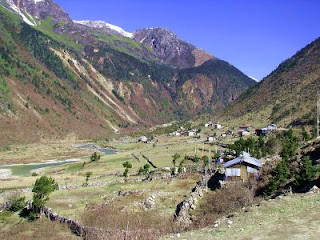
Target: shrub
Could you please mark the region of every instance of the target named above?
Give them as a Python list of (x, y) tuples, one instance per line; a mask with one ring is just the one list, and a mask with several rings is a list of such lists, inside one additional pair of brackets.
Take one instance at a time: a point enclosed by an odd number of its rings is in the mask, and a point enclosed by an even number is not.
[(123, 175), (126, 179), (128, 176), (129, 169), (132, 168), (132, 164), (127, 161), (124, 163), (123, 164), (123, 168), (124, 166), (125, 170), (123, 174)]
[(302, 134), (302, 139), (303, 141), (307, 141), (311, 140), (311, 136), (309, 132), (304, 128), (303, 127), (302, 132), (301, 136)]
[(25, 196), (21, 197), (20, 194), (15, 194), (11, 196), (10, 196), (8, 200), (11, 204), (10, 209), (9, 207), (9, 211), (13, 212), (17, 212), (22, 210), (25, 207), (27, 203), (26, 202), (26, 198)]
[(150, 171), (150, 167), (152, 167), (148, 164), (145, 164), (142, 168), (141, 166), (138, 173), (141, 174), (147, 175)]
[(95, 152), (91, 155), (90, 159), (92, 163), (93, 162), (100, 160), (100, 156), (101, 158), (100, 154), (97, 154), (97, 152)]
[(180, 157), (180, 155), (176, 153), (171, 157), (173, 158), (172, 163), (173, 161), (173, 166), (176, 166), (176, 159), (177, 161)]
[(236, 183), (231, 183), (227, 185), (222, 189), (215, 192), (210, 193), (205, 200), (200, 206), (200, 216), (197, 216), (196, 225), (199, 227), (203, 227), (213, 223), (216, 219), (220, 217), (228, 214), (238, 210), (244, 207), (250, 206), (253, 202), (254, 198), (254, 192), (248, 188), (248, 186), (243, 183), (234, 182)]
[(86, 183), (84, 184), (88, 185), (89, 178), (93, 175), (93, 173), (89, 171), (90, 172), (86, 172), (85, 176), (86, 180), (85, 178)]
[(202, 157), (203, 162), (204, 166), (204, 167), (208, 166), (210, 161), (208, 155), (207, 157), (206, 155)]

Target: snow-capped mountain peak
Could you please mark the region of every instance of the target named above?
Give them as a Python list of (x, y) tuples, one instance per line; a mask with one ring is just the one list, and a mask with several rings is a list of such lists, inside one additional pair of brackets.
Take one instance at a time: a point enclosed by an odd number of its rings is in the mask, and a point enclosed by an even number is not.
[(103, 29), (109, 32), (119, 34), (125, 37), (132, 38), (133, 36), (133, 34), (129, 32), (126, 31), (120, 27), (113, 25), (103, 21), (93, 21), (87, 20), (79, 21), (73, 20), (73, 22), (79, 24), (94, 28)]

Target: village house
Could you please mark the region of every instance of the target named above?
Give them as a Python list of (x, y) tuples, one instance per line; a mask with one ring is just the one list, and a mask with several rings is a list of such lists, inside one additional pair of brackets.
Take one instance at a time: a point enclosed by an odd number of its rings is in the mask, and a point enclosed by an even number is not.
[(238, 132), (241, 137), (249, 136), (252, 134), (248, 131), (244, 130), (241, 130)]
[(238, 131), (245, 131), (250, 132), (254, 129), (252, 127), (246, 124), (244, 124), (239, 127), (240, 130)]
[(259, 136), (266, 136), (267, 135), (269, 131), (268, 128), (264, 128), (260, 129), (256, 129), (256, 135)]
[(207, 123), (205, 123), (205, 126), (206, 128), (211, 127), (213, 123), (211, 121)]
[(229, 130), (225, 133), (228, 135), (233, 135), (235, 133), (231, 130)]
[(214, 136), (207, 136), (207, 142), (212, 142), (216, 139), (215, 138)]
[(243, 152), (239, 157), (225, 163), (224, 165), (226, 172), (225, 171), (226, 181), (246, 181), (250, 179), (254, 179), (258, 177), (259, 176), (259, 172), (262, 166), (262, 165), (261, 161), (255, 158), (251, 157), (249, 153), (245, 152)]
[(138, 138), (138, 142), (140, 142), (147, 143), (149, 139), (145, 136), (140, 136), (142, 137)]
[(218, 124), (213, 124), (212, 127), (214, 129), (221, 129), (222, 127), (222, 125)]
[(178, 130), (170, 134), (172, 136), (181, 136), (182, 135), (181, 131)]
[(197, 136), (197, 131), (195, 130), (191, 130), (189, 131), (188, 132), (188, 136), (191, 137)]
[(226, 138), (227, 136), (227, 134), (226, 133), (222, 133), (221, 136), (222, 138)]
[(277, 130), (277, 126), (275, 124), (271, 124), (267, 126), (267, 129), (270, 131), (276, 131)]

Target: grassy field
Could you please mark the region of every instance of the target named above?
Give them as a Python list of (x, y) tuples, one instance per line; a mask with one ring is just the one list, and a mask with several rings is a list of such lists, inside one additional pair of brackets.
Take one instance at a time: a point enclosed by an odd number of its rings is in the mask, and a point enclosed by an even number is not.
[[(320, 231), (319, 227), (320, 215), (319, 209), (320, 207), (320, 194), (295, 194), (297, 195), (287, 196), (273, 200), (261, 202), (260, 206), (256, 206), (249, 208), (247, 212), (240, 212), (230, 219), (223, 219), (220, 226), (216, 228), (213, 225), (209, 227), (184, 233), (182, 233), (180, 239), (190, 239), (194, 240), (201, 239), (217, 239), (221, 240), (226, 239), (253, 239), (257, 240), (264, 239), (319, 239)], [(162, 238), (165, 239), (172, 239), (176, 238), (176, 234)], [(228, 228), (227, 220), (229, 220), (233, 222)]]

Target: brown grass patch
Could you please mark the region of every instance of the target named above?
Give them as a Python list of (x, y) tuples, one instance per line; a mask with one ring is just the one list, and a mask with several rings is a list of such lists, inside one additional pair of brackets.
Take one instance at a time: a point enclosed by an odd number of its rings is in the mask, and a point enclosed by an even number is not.
[(12, 225), (11, 225), (9, 229), (6, 228), (1, 230), (1, 240), (33, 240), (35, 239), (40, 240), (52, 240), (63, 239), (65, 240), (80, 239), (71, 233), (71, 232), (67, 225), (65, 225), (58, 223), (53, 223), (46, 219), (45, 217), (34, 222), (22, 222)]
[(100, 208), (88, 211), (83, 214), (81, 218), (83, 223), (88, 229), (86, 239), (125, 239), (132, 240), (130, 239), (149, 240), (158, 239), (164, 235), (174, 231), (174, 227), (170, 218), (166, 218), (153, 211), (144, 211), (136, 213), (121, 212), (117, 209), (109, 208)]
[(203, 227), (207, 226), (212, 223), (220, 217), (224, 216), (236, 211), (241, 210), (241, 208), (249, 206), (253, 203), (254, 199), (254, 192), (248, 184), (240, 183), (230, 183), (222, 189), (215, 192), (210, 193), (203, 202), (200, 206), (200, 210), (196, 213), (195, 227)]

